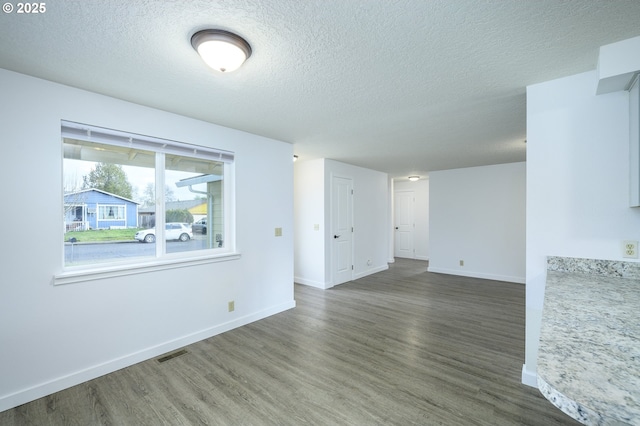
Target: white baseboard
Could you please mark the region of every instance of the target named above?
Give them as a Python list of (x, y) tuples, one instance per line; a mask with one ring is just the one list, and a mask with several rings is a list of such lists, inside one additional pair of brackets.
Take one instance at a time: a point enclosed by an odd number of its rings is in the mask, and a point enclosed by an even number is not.
[(440, 273), (445, 274), (454, 275), (477, 278), (517, 283), (521, 284), (525, 284), (525, 277), (521, 277), (507, 276), (495, 274), (490, 274), (478, 272), (468, 271), (464, 271), (457, 269), (451, 269), (441, 268), (429, 266), (427, 269), (428, 272)]
[[(317, 281), (310, 280), (300, 277), (294, 277), (294, 280), (296, 283), (310, 286), (322, 289), (329, 289), (335, 285), (331, 282), (324, 283)], [(381, 266), (372, 268), (364, 271), (353, 274), (351, 280), (355, 280), (370, 275), (389, 269), (388, 263)]]
[(388, 264), (386, 264), (381, 266), (369, 269), (366, 270), (358, 273), (354, 273), (353, 276), (353, 280), (355, 280), (370, 275), (387, 270), (389, 269), (389, 268)]
[(212, 327), (127, 355), (64, 376), (0, 397), (0, 412), (54, 393), (107, 374), (180, 348), (188, 345), (225, 332), (259, 320), (295, 307), (297, 303), (293, 300), (285, 303), (235, 319), (231, 321)]
[(310, 280), (300, 277), (294, 277), (294, 282), (300, 284), (318, 288), (322, 289), (326, 289), (329, 288), (329, 284), (322, 282), (318, 281)]
[(527, 369), (526, 364), (524, 364), (522, 369), (521, 382), (526, 385), (536, 388), (538, 388), (537, 379), (537, 374), (528, 370)]
[[(405, 259), (420, 260), (424, 261), (428, 261), (429, 259), (429, 257), (428, 256), (416, 255), (413, 257), (401, 257), (399, 258)], [(393, 263), (395, 260), (395, 258), (393, 258), (393, 261), (389, 261), (389, 263)]]

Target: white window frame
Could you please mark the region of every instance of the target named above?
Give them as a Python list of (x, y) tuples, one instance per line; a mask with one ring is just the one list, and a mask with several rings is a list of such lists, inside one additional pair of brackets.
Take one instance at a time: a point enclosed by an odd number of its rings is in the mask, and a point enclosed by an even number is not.
[[(112, 204), (97, 204), (98, 216), (98, 220), (101, 221), (119, 221), (126, 220), (127, 216), (127, 206), (123, 204), (122, 205)], [(123, 213), (124, 213), (122, 217), (115, 216), (114, 218), (105, 217), (101, 217), (100, 213), (100, 209), (103, 208), (108, 208), (115, 208), (118, 210), (122, 209)]]
[[(138, 258), (132, 260), (108, 262), (77, 266), (65, 266), (63, 249), (61, 264), (63, 269), (53, 277), (53, 285), (60, 285), (84, 282), (94, 280), (184, 267), (239, 259), (241, 254), (236, 251), (235, 238), (235, 156), (233, 152), (114, 130), (68, 121), (61, 121), (61, 139), (70, 138), (111, 145), (141, 149), (156, 152), (156, 162), (155, 166), (156, 182), (164, 182), (165, 163), (163, 154), (172, 154), (190, 157), (207, 159), (225, 163), (223, 175), (223, 215), (225, 246), (221, 248), (214, 248), (176, 253), (166, 253), (166, 242), (164, 236), (164, 214), (156, 214), (156, 257)], [(161, 206), (160, 213), (165, 209), (164, 188), (157, 190), (156, 206)], [(64, 223), (64, 202), (61, 220)], [(99, 217), (99, 210), (95, 213)]]

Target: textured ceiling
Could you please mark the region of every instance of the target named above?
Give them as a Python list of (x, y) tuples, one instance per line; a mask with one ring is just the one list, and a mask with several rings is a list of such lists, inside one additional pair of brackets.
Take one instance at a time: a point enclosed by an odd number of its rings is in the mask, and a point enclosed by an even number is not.
[[(395, 178), (444, 169), (524, 161), (526, 130), (525, 92), (528, 85), (595, 69), (599, 46), (640, 35), (640, 0), (307, 0), (195, 0), (185, 1), (101, 0), (57, 1), (46, 2), (47, 12), (37, 15), (0, 14), (0, 67), (292, 143), (301, 160), (324, 157), (386, 172)], [(190, 46), (190, 35), (203, 28), (222, 28), (241, 34), (252, 45), (253, 55), (240, 70), (229, 74), (217, 74), (207, 68)]]

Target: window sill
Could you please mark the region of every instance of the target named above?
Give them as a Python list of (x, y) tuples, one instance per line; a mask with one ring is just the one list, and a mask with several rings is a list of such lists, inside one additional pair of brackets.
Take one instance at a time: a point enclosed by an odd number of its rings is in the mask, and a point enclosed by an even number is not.
[(87, 269), (71, 271), (67, 271), (54, 275), (53, 280), (53, 286), (79, 283), (88, 281), (153, 272), (171, 269), (236, 260), (241, 257), (240, 253), (234, 252), (233, 253), (217, 254), (194, 257), (170, 259), (156, 260), (125, 265), (116, 265)]

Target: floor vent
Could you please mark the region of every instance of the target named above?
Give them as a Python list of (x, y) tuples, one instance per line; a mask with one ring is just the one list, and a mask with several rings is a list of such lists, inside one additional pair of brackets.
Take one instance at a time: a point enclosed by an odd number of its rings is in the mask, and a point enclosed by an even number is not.
[(188, 353), (188, 351), (184, 349), (183, 349), (167, 355), (165, 355), (157, 359), (158, 363), (162, 363), (180, 356)]

